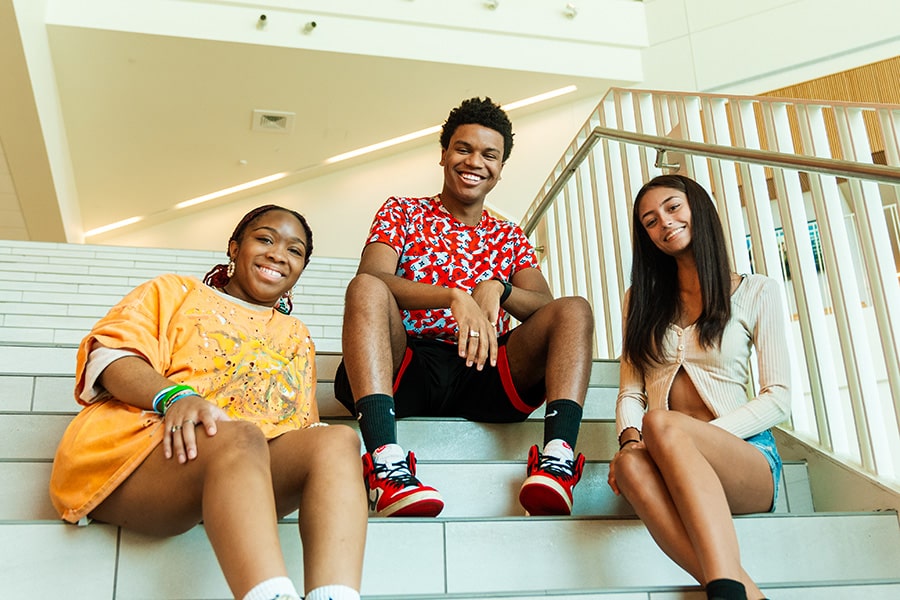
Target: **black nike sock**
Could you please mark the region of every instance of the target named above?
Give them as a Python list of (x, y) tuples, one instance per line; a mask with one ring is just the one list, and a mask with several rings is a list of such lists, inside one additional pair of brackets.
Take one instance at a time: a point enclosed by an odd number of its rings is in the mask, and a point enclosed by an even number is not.
[(396, 423), (394, 409), (394, 402), (392, 397), (384, 394), (373, 394), (364, 397), (356, 402), (357, 417), (366, 450), (370, 453), (385, 444), (397, 444)]
[(567, 442), (574, 450), (577, 440), (583, 413), (583, 408), (575, 401), (567, 399), (559, 399), (547, 403), (544, 424), (544, 445), (554, 439), (561, 439)]

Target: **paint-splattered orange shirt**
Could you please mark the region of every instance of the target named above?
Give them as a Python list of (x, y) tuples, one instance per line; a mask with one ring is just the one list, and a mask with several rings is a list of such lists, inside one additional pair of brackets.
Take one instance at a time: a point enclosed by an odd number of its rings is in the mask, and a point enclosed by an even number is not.
[(96, 345), (133, 352), (145, 358), (153, 368), (174, 382), (190, 385), (204, 398), (224, 409), (232, 419), (254, 422), (270, 440), (287, 431), (304, 428), (319, 418), (315, 400), (315, 349), (306, 326), (297, 319), (271, 309), (250, 307), (220, 294), (193, 277), (164, 275), (137, 287), (99, 321), (81, 343), (77, 357), (75, 398), (86, 406), (70, 424), (59, 446), (51, 479), (51, 498), (64, 519), (74, 522), (89, 513), (119, 485), (162, 440), (161, 416), (124, 403), (107, 396), (87, 402), (79, 398), (85, 384), (85, 369), (91, 349)]

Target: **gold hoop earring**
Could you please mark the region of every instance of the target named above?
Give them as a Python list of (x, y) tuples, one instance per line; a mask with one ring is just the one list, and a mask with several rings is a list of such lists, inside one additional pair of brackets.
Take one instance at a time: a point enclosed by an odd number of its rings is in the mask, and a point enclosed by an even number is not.
[(235, 272), (236, 265), (234, 261), (230, 260), (227, 266), (226, 270), (226, 274), (229, 279), (232, 278)]

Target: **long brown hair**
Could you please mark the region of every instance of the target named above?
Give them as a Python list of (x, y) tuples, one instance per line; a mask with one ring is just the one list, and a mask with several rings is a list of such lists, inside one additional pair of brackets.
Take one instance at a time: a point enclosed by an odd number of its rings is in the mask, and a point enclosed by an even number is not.
[(691, 247), (697, 266), (703, 304), (703, 309), (696, 323), (701, 345), (706, 348), (719, 344), (726, 325), (731, 315), (731, 273), (723, 229), (714, 202), (705, 189), (692, 179), (678, 175), (661, 175), (646, 183), (637, 194), (633, 207), (632, 232), (633, 252), (629, 301), (626, 311), (623, 344), (623, 356), (643, 373), (650, 366), (664, 361), (662, 350), (666, 329), (674, 321), (679, 310), (680, 292), (675, 259), (657, 248), (642, 225), (639, 215), (639, 206), (642, 198), (651, 189), (664, 187), (679, 190), (685, 194), (691, 213)]

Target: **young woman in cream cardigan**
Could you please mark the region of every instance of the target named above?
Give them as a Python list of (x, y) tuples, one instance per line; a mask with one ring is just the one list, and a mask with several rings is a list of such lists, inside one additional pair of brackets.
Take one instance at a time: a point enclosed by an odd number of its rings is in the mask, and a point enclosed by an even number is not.
[[(772, 511), (777, 500), (781, 463), (770, 428), (789, 417), (790, 399), (789, 347), (779, 283), (760, 274), (740, 275), (730, 271), (721, 223), (709, 194), (695, 181), (679, 175), (664, 175), (653, 179), (640, 190), (634, 203), (632, 283), (626, 298), (617, 421), (620, 447), (610, 466), (609, 485), (629, 501), (663, 551), (705, 587), (709, 599), (758, 599), (764, 596), (742, 567), (732, 515)], [(750, 354), (755, 347), (758, 358), (760, 387), (756, 396), (750, 398)]]

